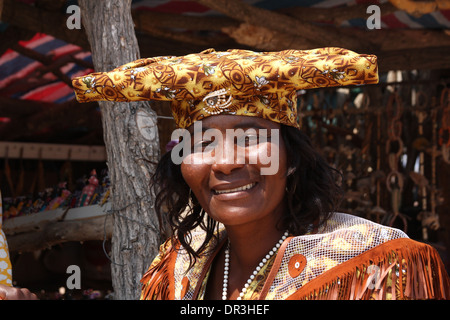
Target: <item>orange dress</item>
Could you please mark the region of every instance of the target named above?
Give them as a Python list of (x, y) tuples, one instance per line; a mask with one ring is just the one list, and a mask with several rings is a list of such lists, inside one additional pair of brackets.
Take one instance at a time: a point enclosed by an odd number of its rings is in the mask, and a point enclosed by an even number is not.
[[(267, 299), (272, 300), (304, 299), (355, 300), (377, 299), (384, 300), (409, 299), (450, 299), (450, 281), (443, 264), (436, 250), (430, 246), (410, 239), (400, 230), (384, 226), (362, 218), (342, 213), (335, 213), (325, 226), (313, 233), (287, 238), (278, 251), (259, 272), (247, 290), (244, 299), (253, 300)], [(188, 270), (189, 257), (176, 241), (168, 240), (161, 247), (160, 252), (141, 281), (143, 283), (141, 299), (188, 300), (203, 300), (212, 262), (226, 239), (226, 230), (220, 230), (217, 239), (209, 242), (208, 253), (199, 258), (193, 267)], [(193, 234), (191, 246), (200, 245), (203, 240), (203, 231)]]

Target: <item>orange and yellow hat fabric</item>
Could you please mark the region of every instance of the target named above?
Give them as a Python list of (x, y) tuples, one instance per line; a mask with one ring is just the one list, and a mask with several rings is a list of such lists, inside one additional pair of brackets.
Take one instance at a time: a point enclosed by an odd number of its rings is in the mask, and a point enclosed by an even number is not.
[(188, 128), (193, 122), (216, 114), (229, 114), (261, 117), (282, 124), (298, 127), (297, 110), (297, 91), (303, 89), (378, 83), (377, 60), (375, 55), (358, 54), (349, 50), (335, 47), (329, 47), (310, 50), (287, 50), (276, 52), (255, 52), (247, 50), (235, 49), (219, 52), (209, 49), (200, 53), (177, 57), (169, 56), (141, 59), (121, 66), (109, 72), (99, 72), (76, 78), (72, 81), (78, 102), (101, 101), (123, 101), (164, 100), (172, 102), (172, 112), (178, 128)]

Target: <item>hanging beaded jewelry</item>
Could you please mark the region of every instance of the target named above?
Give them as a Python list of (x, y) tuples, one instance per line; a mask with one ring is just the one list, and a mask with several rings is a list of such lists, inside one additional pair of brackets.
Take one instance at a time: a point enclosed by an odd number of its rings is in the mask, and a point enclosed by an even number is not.
[[(287, 230), (282, 237), (272, 249), (262, 260), (250, 276), (250, 277), (245, 284), (243, 289), (241, 291), (239, 296), (236, 300), (241, 300), (246, 292), (247, 289), (255, 277), (268, 260), (277, 252), (281, 245), (288, 236)], [(228, 242), (225, 252), (224, 274), (223, 285), (222, 300), (227, 300), (228, 293), (228, 285), (229, 265), (229, 261), (230, 243)]]

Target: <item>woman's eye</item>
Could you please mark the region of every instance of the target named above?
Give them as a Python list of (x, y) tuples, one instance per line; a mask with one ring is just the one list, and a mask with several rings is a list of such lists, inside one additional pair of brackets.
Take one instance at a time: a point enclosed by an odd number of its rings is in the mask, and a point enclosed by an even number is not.
[(202, 151), (206, 148), (209, 147), (213, 148), (215, 145), (215, 141), (211, 140), (209, 141), (202, 141), (196, 142), (193, 146), (193, 151)]
[(242, 147), (246, 147), (256, 145), (258, 142), (258, 138), (257, 136), (253, 136), (245, 135), (247, 136), (239, 137), (237, 139), (237, 145)]

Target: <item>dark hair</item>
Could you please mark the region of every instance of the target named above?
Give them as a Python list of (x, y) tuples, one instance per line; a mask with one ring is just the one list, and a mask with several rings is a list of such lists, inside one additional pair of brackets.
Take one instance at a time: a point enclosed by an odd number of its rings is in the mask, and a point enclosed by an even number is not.
[[(301, 235), (324, 224), (337, 207), (342, 197), (342, 193), (339, 183), (340, 173), (329, 165), (322, 155), (315, 150), (309, 138), (299, 129), (281, 124), (281, 136), (285, 144), (287, 153), (287, 163), (289, 168), (295, 168), (294, 172), (287, 177), (286, 194), (287, 210), (281, 221), (292, 235)], [(155, 206), (159, 221), (161, 226), (168, 225), (172, 234), (189, 254), (192, 262), (204, 252), (207, 244), (216, 234), (218, 223), (205, 214), (194, 195), (190, 191), (189, 187), (182, 177), (181, 166), (172, 163), (171, 152), (167, 152), (161, 159), (152, 178), (152, 186), (156, 194)], [(206, 231), (205, 241), (196, 251), (190, 245), (191, 231), (199, 226)], [(162, 233), (168, 235), (167, 229), (162, 228)]]

